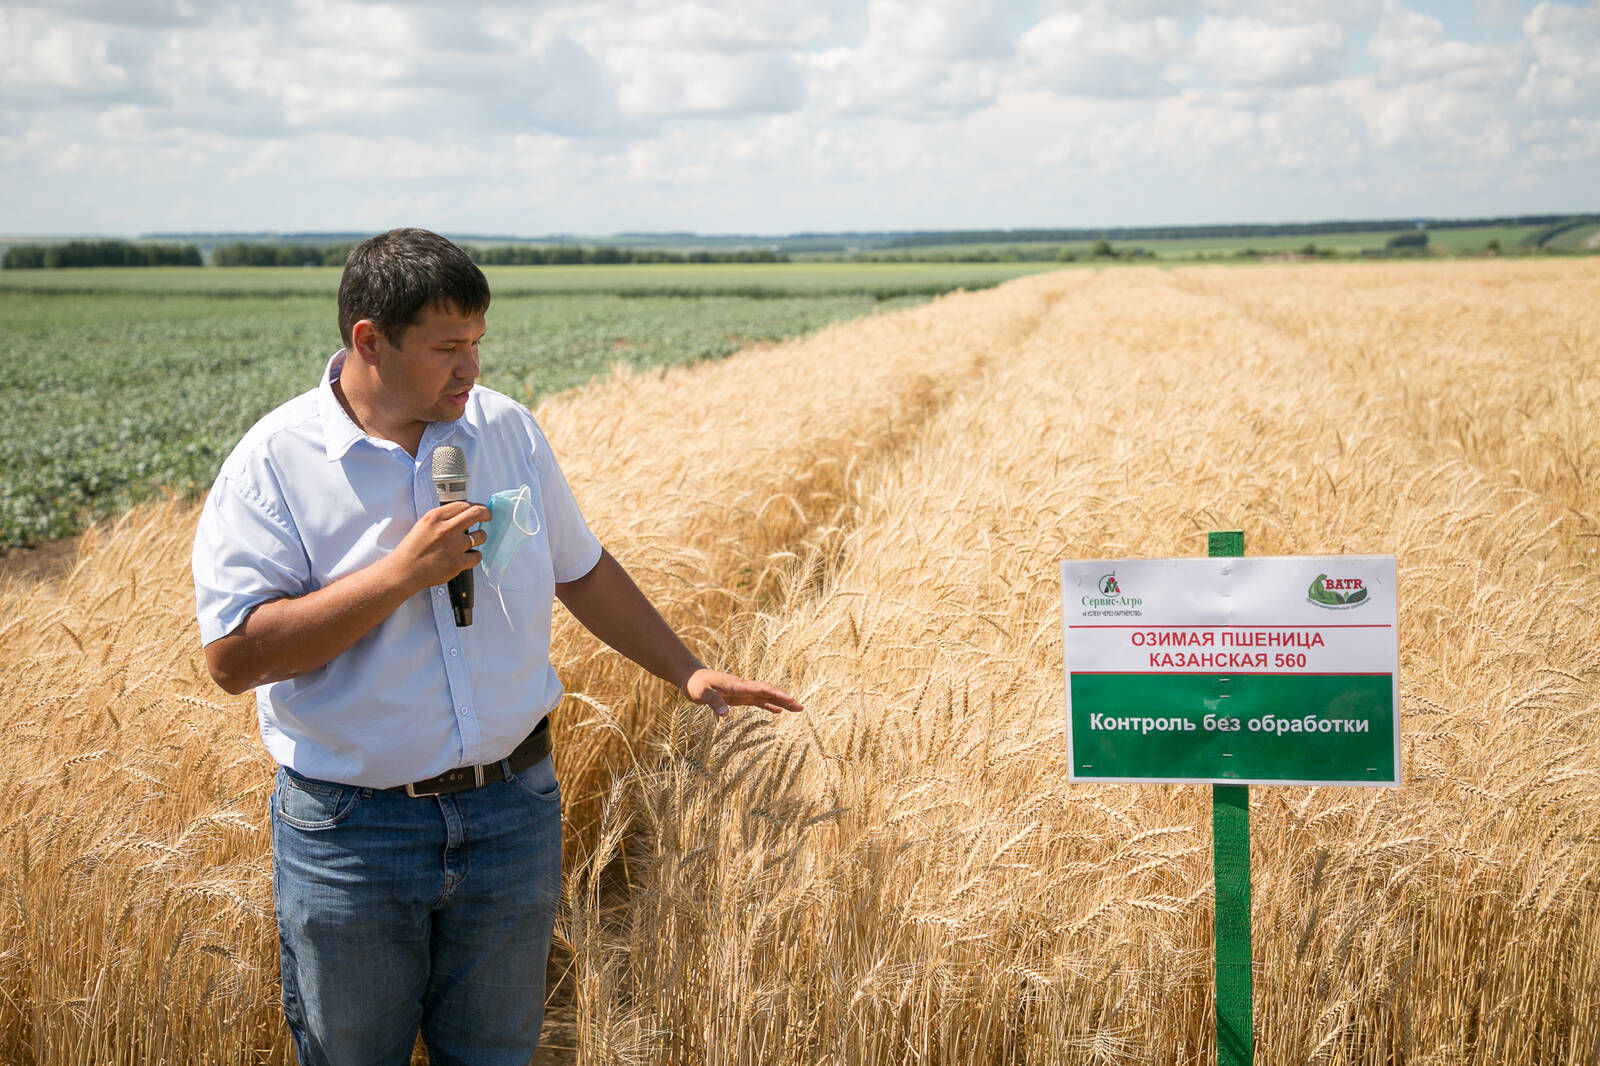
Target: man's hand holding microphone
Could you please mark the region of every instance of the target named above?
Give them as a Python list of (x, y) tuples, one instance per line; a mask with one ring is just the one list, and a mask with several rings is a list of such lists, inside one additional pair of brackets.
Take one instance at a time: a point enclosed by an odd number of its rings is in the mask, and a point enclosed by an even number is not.
[(433, 586), (451, 584), (452, 602), (457, 600), (457, 585), (465, 585), (465, 622), (458, 608), (457, 626), (470, 624), (472, 589), (471, 569), (481, 561), (481, 553), (476, 550), (488, 539), (485, 532), (470, 527), (490, 520), (491, 514), (487, 506), (462, 500), (447, 502), (423, 514), (395, 550), (394, 557), (399, 570), (409, 575), (409, 583), (417, 590)]

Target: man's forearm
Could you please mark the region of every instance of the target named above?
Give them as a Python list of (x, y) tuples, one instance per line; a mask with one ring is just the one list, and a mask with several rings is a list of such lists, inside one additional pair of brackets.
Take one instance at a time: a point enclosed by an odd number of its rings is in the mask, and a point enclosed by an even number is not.
[(600, 560), (588, 574), (575, 581), (556, 585), (557, 595), (573, 616), (598, 638), (648, 671), (682, 689), (687, 686), (690, 676), (705, 666), (683, 643), (610, 553), (603, 550)]
[(391, 556), (306, 595), (266, 602), (255, 608), (238, 628), (205, 647), (206, 662), (213, 678), (228, 692), (236, 694), (257, 686), (297, 677), (326, 665), (378, 625), (419, 589), (402, 575)]
[(236, 694), (257, 686), (297, 677), (328, 664), (394, 612), (407, 598), (424, 588), (442, 584), (482, 559), (476, 549), (487, 536), (482, 531), (468, 532), (468, 526), (492, 519), (487, 506), (457, 500), (424, 512), (392, 553), (305, 596), (273, 600), (259, 605), (233, 632), (205, 646), (206, 663), (213, 679), (228, 692)]

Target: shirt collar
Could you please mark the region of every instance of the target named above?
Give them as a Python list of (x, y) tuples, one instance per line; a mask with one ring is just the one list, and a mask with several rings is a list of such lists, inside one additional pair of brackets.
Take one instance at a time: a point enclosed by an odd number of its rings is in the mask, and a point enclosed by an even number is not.
[[(363, 442), (371, 443), (371, 438), (353, 421), (333, 390), (333, 382), (339, 377), (346, 362), (347, 350), (342, 348), (332, 356), (327, 364), (318, 389), (318, 403), (327, 457), (330, 462), (340, 461), (356, 444)], [(419, 452), (450, 438), (459, 431), (469, 438), (476, 438), (476, 431), (466, 412), (461, 417), (449, 423), (431, 422), (425, 429)]]
[(350, 417), (334, 392), (332, 385), (341, 373), (346, 357), (346, 350), (341, 348), (328, 362), (320, 383), (318, 401), (328, 461), (338, 461), (357, 443), (364, 440), (366, 436)]

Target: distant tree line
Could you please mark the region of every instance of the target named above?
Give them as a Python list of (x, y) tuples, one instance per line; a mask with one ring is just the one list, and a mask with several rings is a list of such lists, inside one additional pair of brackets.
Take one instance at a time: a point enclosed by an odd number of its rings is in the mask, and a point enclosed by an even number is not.
[(198, 246), (190, 244), (142, 243), (112, 239), (97, 240), (77, 240), (54, 244), (16, 244), (6, 249), (1, 265), (5, 269), (39, 269), (97, 267), (201, 266), (203, 262)]
[[(685, 253), (606, 246), (554, 245), (501, 245), (485, 247), (464, 244), (464, 249), (475, 262), (485, 265), (681, 264), (686, 263), (748, 264), (790, 262), (789, 254), (768, 250), (694, 251)], [(17, 244), (5, 250), (3, 269), (32, 269), (70, 267), (204, 265), (198, 246), (108, 239), (47, 244)], [(214, 248), (211, 263), (220, 267), (300, 267), (343, 266), (353, 243), (236, 242)]]
[(615, 246), (541, 245), (501, 245), (486, 247), (464, 245), (464, 249), (473, 260), (482, 265), (555, 265), (729, 263), (734, 264), (790, 262), (790, 257), (785, 253), (768, 250), (702, 251), (682, 253), (651, 249), (635, 249)]
[[(1053, 244), (1034, 245), (1007, 245), (996, 248), (984, 248), (967, 251), (952, 250), (881, 252), (860, 252), (851, 254), (847, 259), (852, 262), (895, 263), (993, 263), (1016, 262), (1075, 262), (1081, 257), (1079, 251)], [(1081, 253), (1082, 257), (1090, 259), (1128, 259), (1151, 258), (1155, 254), (1141, 247), (1118, 248), (1102, 237)]]
[[(675, 252), (610, 246), (550, 245), (498, 245), (485, 247), (468, 244), (462, 246), (472, 260), (481, 265), (564, 265), (706, 263), (762, 263), (789, 262), (789, 255), (780, 252), (756, 250)], [(286, 267), (303, 266), (342, 266), (353, 244), (345, 243), (328, 245), (240, 242), (218, 247), (213, 254), (213, 264), (219, 266)]]
[(221, 267), (294, 267), (343, 266), (352, 244), (336, 244), (260, 243), (237, 242), (219, 246), (212, 253), (212, 264)]
[(1110, 241), (1173, 239), (1207, 239), (1327, 235), (1425, 227), (1432, 229), (1472, 228), (1494, 226), (1541, 226), (1569, 222), (1567, 215), (1528, 215), (1474, 219), (1341, 220), (1307, 223), (1194, 225), (1081, 229), (1051, 229), (920, 232), (897, 234), (882, 244), (882, 248), (909, 248), (933, 245), (988, 244), (1053, 242), (1086, 242), (1102, 239)]
[[(934, 251), (864, 252), (851, 253), (847, 259), (856, 262), (896, 263), (978, 263), (1070, 261), (1074, 253), (1057, 245), (1021, 245), (994, 249), (986, 248), (967, 251), (941, 250)], [(1062, 259), (1063, 254), (1070, 258)]]

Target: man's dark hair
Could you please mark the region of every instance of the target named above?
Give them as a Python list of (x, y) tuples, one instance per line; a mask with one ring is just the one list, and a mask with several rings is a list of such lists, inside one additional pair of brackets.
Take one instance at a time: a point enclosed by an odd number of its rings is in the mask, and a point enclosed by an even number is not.
[(466, 317), (486, 312), (490, 303), (490, 288), (481, 270), (459, 246), (436, 234), (420, 228), (401, 228), (369, 238), (352, 249), (345, 263), (338, 294), (339, 327), (344, 346), (350, 347), (354, 323), (369, 318), (391, 344), (399, 345), (407, 328), (414, 323), (425, 306), (449, 307)]

